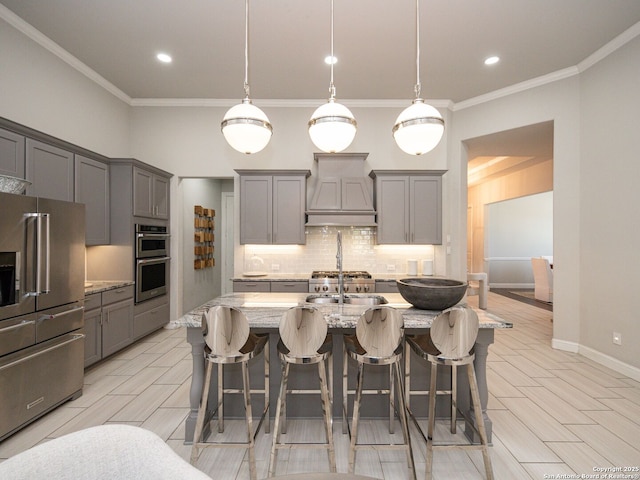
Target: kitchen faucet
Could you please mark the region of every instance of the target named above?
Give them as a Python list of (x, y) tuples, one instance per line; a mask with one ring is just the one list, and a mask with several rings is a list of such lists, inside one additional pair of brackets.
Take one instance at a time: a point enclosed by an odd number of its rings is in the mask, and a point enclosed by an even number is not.
[(338, 273), (338, 282), (339, 304), (341, 307), (344, 303), (344, 279), (342, 267), (342, 259), (343, 261), (342, 252), (342, 236), (341, 231), (337, 231), (337, 252), (336, 256)]

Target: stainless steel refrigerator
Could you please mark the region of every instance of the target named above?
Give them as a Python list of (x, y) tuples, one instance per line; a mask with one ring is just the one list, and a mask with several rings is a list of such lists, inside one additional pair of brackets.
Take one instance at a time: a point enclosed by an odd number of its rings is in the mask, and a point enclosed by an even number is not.
[(82, 331), (84, 324), (85, 215), (84, 205), (67, 202), (4, 193), (0, 193), (0, 441), (17, 430), (64, 402), (81, 395), (83, 386), (84, 338)]

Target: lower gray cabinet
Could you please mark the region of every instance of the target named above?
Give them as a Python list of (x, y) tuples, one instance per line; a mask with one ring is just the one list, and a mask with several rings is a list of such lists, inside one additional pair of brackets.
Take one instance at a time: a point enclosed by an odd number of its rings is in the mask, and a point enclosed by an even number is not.
[(375, 293), (398, 293), (399, 291), (395, 280), (375, 280)]
[(103, 305), (102, 344), (102, 349), (103, 357), (106, 357), (118, 351), (132, 343), (133, 335), (132, 321), (133, 315), (133, 299), (131, 299), (107, 305)]
[(153, 298), (149, 300), (136, 304), (134, 308), (133, 331), (133, 339), (136, 340), (164, 326), (169, 322), (170, 318), (169, 295), (162, 296)]
[(267, 281), (249, 281), (233, 280), (233, 292), (271, 292), (271, 282)]
[(85, 368), (133, 343), (134, 298), (134, 286), (127, 286), (85, 296)]
[(309, 293), (309, 286), (308, 281), (271, 281), (270, 284), (271, 288), (271, 292), (286, 292), (305, 293)]

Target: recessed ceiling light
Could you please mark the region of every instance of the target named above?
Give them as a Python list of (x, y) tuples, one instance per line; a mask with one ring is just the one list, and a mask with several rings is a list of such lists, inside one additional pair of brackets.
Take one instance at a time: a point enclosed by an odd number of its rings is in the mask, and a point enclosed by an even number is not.
[(329, 65), (336, 64), (338, 60), (337, 57), (329, 55), (330, 56), (325, 57), (325, 60), (324, 58), (325, 63)]
[(498, 63), (500, 60), (501, 59), (497, 56), (491, 56), (487, 58), (486, 58), (484, 62), (485, 65), (492, 65)]
[(172, 61), (172, 57), (169, 55), (165, 53), (158, 53), (156, 56), (156, 57), (160, 62), (167, 63), (171, 63)]

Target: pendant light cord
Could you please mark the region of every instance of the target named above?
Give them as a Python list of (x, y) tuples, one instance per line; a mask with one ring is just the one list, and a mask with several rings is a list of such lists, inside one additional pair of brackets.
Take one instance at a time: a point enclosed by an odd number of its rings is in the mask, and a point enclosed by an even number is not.
[(331, 51), (330, 74), (330, 90), (329, 88), (330, 95), (330, 99), (335, 99), (334, 73), (334, 65), (335, 61), (334, 52), (334, 2), (335, 1), (331, 0), (331, 30), (330, 43)]
[(419, 0), (416, 0), (416, 83), (414, 87), (414, 91), (416, 96), (416, 99), (420, 98), (421, 91), (420, 74), (420, 19)]
[(249, 61), (248, 62), (249, 50), (249, 0), (245, 0), (245, 51), (244, 49), (245, 57), (245, 68), (244, 87), (245, 97), (248, 99), (250, 95), (250, 89), (248, 81)]

